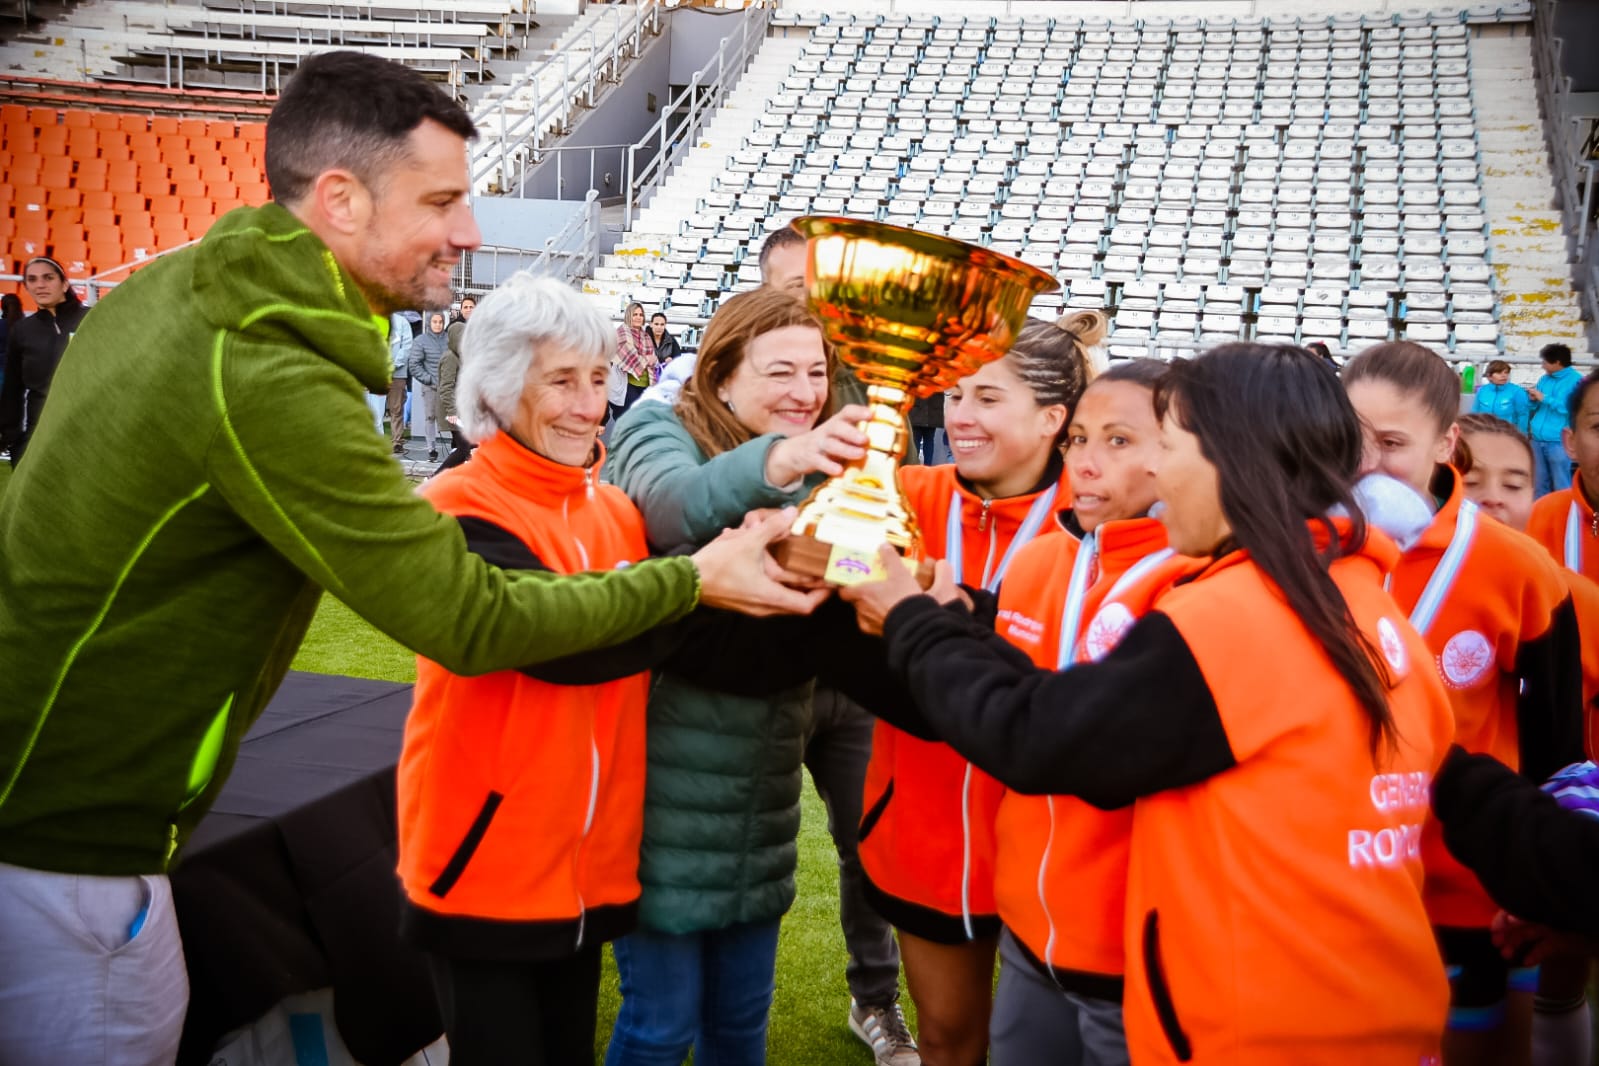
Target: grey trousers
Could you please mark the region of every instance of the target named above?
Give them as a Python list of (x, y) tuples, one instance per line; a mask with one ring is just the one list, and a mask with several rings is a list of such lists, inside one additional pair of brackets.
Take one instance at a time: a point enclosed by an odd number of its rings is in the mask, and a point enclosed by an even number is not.
[(815, 713), (803, 760), (828, 811), (828, 828), (835, 844), (840, 872), (840, 920), (849, 956), (845, 975), (852, 997), (862, 1005), (885, 1006), (895, 1002), (898, 993), (899, 951), (891, 927), (867, 902), (864, 892), (864, 877), (857, 849), (867, 763), (870, 757), (874, 719), (866, 710), (832, 689), (816, 688)]
[(0, 1017), (0, 1066), (153, 1066), (175, 1061), (188, 1000), (188, 981), (170, 885), (166, 876), (107, 877), (53, 873), (0, 864)]
[(992, 1066), (1128, 1066), (1129, 1062), (1121, 1004), (1067, 992), (1048, 980), (1022, 955), (1010, 930), (1004, 929), (999, 940), (1000, 974), (990, 1022), (990, 1053)]

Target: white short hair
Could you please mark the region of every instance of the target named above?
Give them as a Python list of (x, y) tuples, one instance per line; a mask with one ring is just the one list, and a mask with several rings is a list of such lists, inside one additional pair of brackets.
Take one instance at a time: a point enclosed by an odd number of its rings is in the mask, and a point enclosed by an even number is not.
[(614, 329), (604, 316), (571, 287), (554, 279), (520, 271), (481, 299), (466, 326), (461, 343), (461, 364), (456, 397), (457, 417), (467, 438), (479, 441), (508, 426), (516, 413), (529, 368), (545, 346), (558, 346), (608, 359), (617, 344)]

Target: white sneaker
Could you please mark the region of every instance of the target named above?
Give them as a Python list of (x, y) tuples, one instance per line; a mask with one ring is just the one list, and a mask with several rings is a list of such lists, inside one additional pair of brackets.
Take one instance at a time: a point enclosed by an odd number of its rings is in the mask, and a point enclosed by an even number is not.
[(849, 1027), (873, 1052), (876, 1066), (921, 1066), (921, 1059), (915, 1042), (910, 1034), (902, 1011), (897, 1002), (888, 1006), (874, 1007), (862, 1007), (852, 999), (849, 1017)]

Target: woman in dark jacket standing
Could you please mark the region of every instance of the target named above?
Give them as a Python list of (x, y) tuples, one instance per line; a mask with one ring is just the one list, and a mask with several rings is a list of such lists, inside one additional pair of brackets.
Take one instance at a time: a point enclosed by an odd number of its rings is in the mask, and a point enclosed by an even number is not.
[(28, 260), (24, 269), (24, 286), (39, 308), (34, 315), (11, 325), (7, 330), (3, 383), (0, 387), (0, 446), (9, 446), (11, 464), (16, 467), (40, 417), (53, 375), (72, 336), (88, 311), (67, 283), (65, 270), (55, 260), (41, 256)]
[[(700, 1066), (759, 1066), (763, 1063), (780, 919), (793, 901), (803, 750), (812, 711), (810, 683), (760, 700), (713, 691), (668, 670), (656, 675), (649, 696), (639, 931), (614, 942), (623, 1000), (607, 1055), (606, 1066), (679, 1066), (692, 1049)], [(864, 452), (865, 436), (855, 426), (868, 412), (853, 406), (831, 416), (829, 385), (834, 360), (825, 350), (818, 321), (792, 291), (762, 288), (725, 301), (707, 329), (696, 368), (675, 405), (640, 403), (614, 426), (605, 478), (626, 492), (641, 512), (652, 549), (666, 554), (704, 544), (753, 510), (797, 503), (818, 474), (833, 475)]]
[(668, 332), (668, 322), (665, 313), (657, 312), (651, 317), (649, 329), (653, 342), (658, 365), (663, 368), (681, 353), (677, 339)]

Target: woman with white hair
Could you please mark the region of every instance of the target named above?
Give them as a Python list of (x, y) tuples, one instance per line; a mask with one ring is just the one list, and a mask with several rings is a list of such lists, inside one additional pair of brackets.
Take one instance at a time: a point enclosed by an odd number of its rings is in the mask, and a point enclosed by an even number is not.
[[(640, 891), (637, 871), (643, 812), (647, 671), (658, 664), (719, 675), (704, 682), (758, 691), (797, 680), (783, 675), (799, 618), (757, 622), (703, 608), (627, 643), (537, 667), (466, 678), (422, 658), (398, 771), (399, 870), (406, 898), (403, 926), (406, 938), (427, 952), (455, 1066), (511, 1062), (592, 1065), (601, 944), (633, 928)], [(621, 568), (648, 556), (643, 518), (624, 494), (596, 479), (603, 452), (596, 438), (606, 413), (605, 382), (615, 338), (608, 324), (563, 284), (522, 273), (483, 300), (465, 331), (457, 407), (465, 432), (480, 444), (472, 461), (437, 476), (420, 490), (443, 512), (456, 516), (470, 548), (501, 568), (570, 573)], [(793, 518), (775, 515), (754, 531), (727, 534), (695, 556), (723, 569), (734, 548), (747, 568), (748, 604), (769, 595), (793, 613), (807, 613), (825, 595), (776, 588), (752, 560)], [(565, 624), (579, 631), (596, 630), (600, 617), (571, 617)]]

